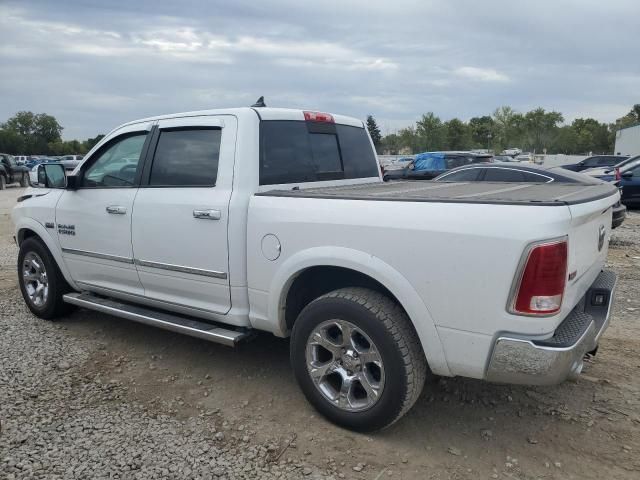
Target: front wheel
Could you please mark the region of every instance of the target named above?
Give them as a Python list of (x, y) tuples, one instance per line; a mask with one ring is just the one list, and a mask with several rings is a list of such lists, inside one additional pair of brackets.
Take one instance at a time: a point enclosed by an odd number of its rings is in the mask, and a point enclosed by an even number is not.
[(303, 309), (294, 325), (291, 342), (291, 362), (297, 380), (307, 399), (317, 410), (334, 423), (358, 431), (371, 431), (384, 428), (395, 422), (411, 408), (421, 392), (427, 373), (427, 363), (418, 338), (407, 316), (400, 306), (383, 294), (364, 288), (344, 288), (326, 294), (313, 301)]
[(6, 180), (4, 176), (5, 175), (0, 174), (0, 190), (4, 190), (6, 186)]
[(29, 178), (28, 173), (23, 173), (20, 180), (20, 186), (24, 188), (29, 186)]
[(18, 272), (20, 288), (25, 302), (32, 313), (41, 318), (50, 320), (67, 314), (73, 307), (63, 301), (63, 295), (72, 290), (64, 278), (50, 252), (41, 240), (32, 237), (25, 240), (21, 243), (18, 258)]

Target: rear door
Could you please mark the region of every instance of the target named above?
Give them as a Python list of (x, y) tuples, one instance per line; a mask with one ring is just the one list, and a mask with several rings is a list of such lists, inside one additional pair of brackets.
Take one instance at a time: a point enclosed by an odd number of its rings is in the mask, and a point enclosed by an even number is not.
[(227, 233), (237, 126), (236, 118), (232, 116), (203, 116), (161, 120), (152, 142), (150, 160), (145, 165), (141, 186), (135, 201), (133, 212), (132, 241), (136, 267), (147, 298), (164, 304), (167, 309), (209, 312), (223, 314), (231, 309)]

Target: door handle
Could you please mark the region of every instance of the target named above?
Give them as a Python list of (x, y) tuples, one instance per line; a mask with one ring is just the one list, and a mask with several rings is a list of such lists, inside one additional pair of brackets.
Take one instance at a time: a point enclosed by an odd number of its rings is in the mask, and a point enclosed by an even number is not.
[(213, 209), (205, 209), (201, 210), (197, 209), (193, 210), (193, 214), (194, 218), (199, 219), (220, 220), (221, 216), (221, 211)]
[(112, 205), (114, 206), (107, 206), (106, 209), (107, 213), (112, 214), (117, 214), (121, 215), (126, 214), (127, 209), (125, 208), (127, 207)]

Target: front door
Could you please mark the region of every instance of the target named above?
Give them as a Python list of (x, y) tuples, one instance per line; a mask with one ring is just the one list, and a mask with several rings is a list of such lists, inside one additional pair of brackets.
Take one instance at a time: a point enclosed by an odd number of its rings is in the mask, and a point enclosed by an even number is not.
[(56, 207), (56, 227), (63, 257), (72, 277), (82, 288), (98, 291), (106, 290), (116, 296), (120, 294), (143, 295), (143, 290), (134, 264), (131, 237), (131, 222), (133, 205), (141, 173), (142, 161), (148, 140), (151, 124), (128, 127), (118, 133), (89, 158), (80, 171), (77, 190), (65, 190)]
[(159, 121), (152, 148), (153, 158), (146, 163), (139, 191), (134, 202), (132, 235), (133, 249), (137, 270), (147, 298), (164, 304), (167, 309), (182, 311), (187, 308), (190, 314), (201, 312), (203, 316), (227, 313), (231, 307), (227, 232), (236, 136), (236, 118), (231, 116), (203, 116)]

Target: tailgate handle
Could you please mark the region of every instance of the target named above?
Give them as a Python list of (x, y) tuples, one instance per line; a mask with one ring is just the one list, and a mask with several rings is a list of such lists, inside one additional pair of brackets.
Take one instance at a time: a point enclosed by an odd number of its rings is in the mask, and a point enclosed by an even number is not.
[(194, 218), (199, 219), (220, 220), (221, 216), (221, 210), (211, 209), (201, 210), (197, 209), (193, 210), (193, 214)]

